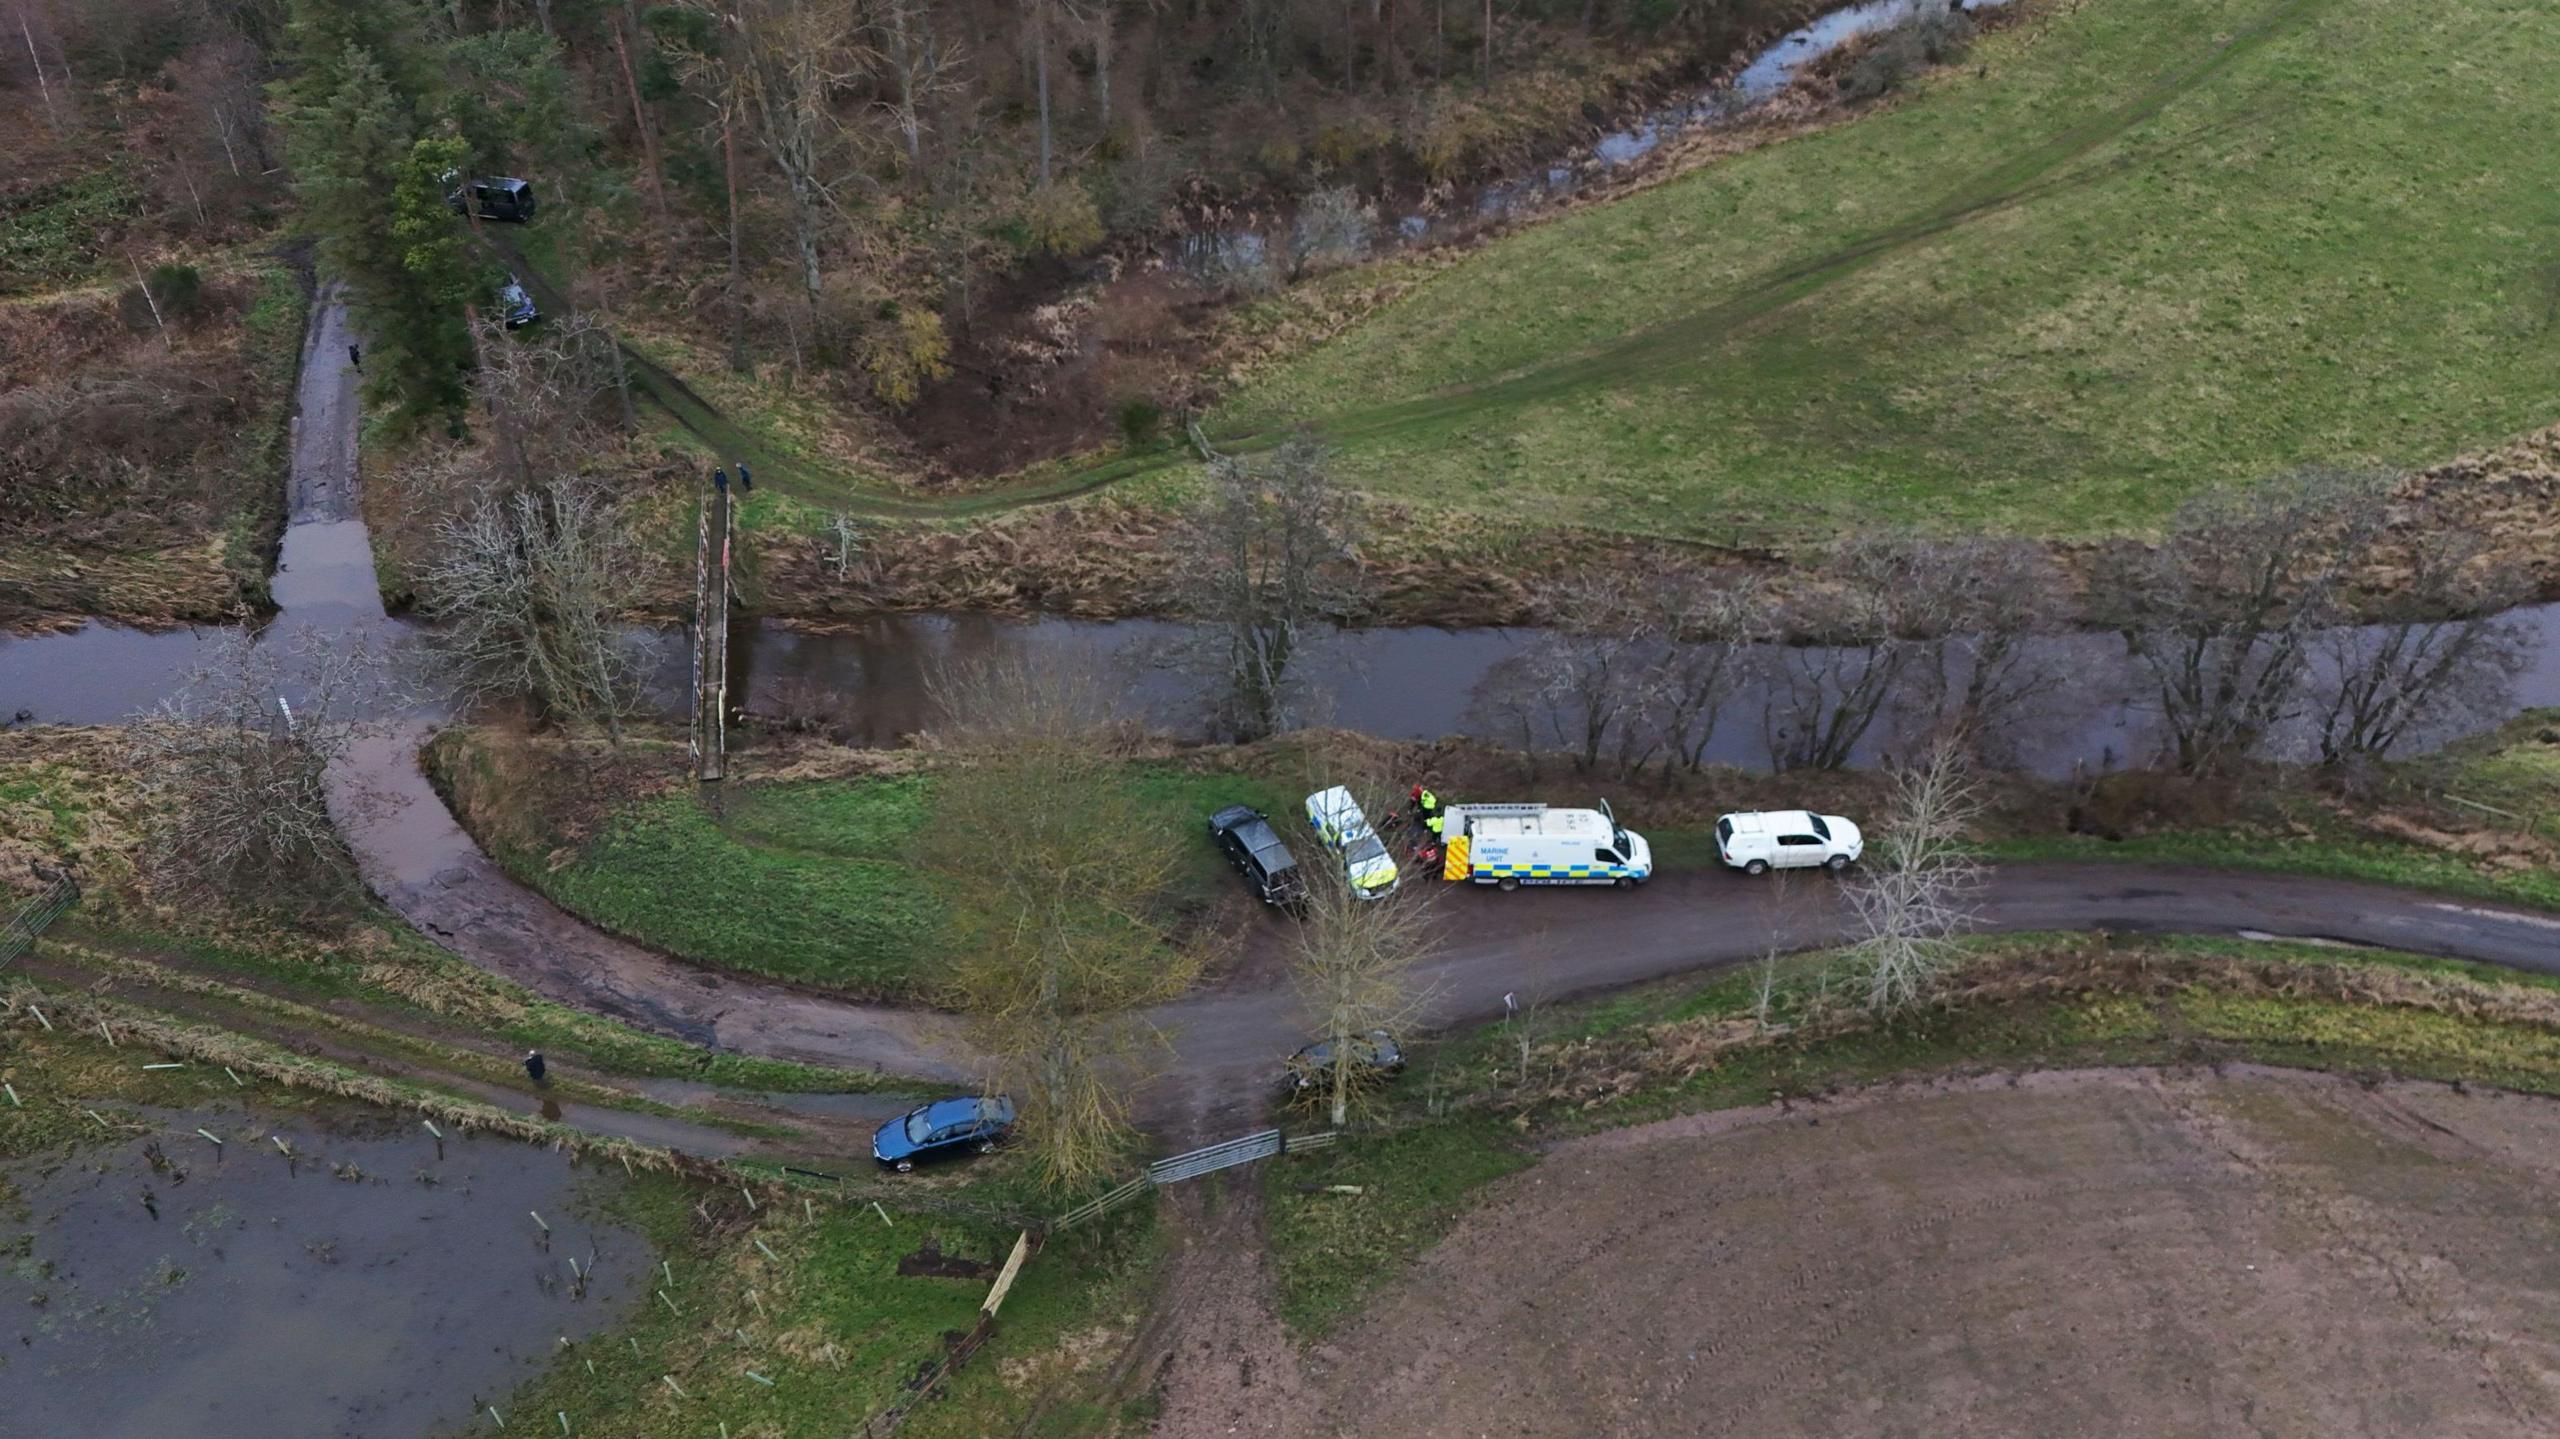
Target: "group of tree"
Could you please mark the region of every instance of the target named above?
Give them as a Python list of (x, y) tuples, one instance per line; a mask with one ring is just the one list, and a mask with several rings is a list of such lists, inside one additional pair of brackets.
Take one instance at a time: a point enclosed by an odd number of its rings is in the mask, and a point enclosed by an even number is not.
[[(1816, 571), (1773, 585), (1700, 573), (1588, 576), (1560, 587), (1552, 626), (1481, 685), (1472, 712), (1479, 729), (1534, 754), (1564, 752), (1582, 770), (1698, 769), (1721, 718), (1738, 705), (1755, 708), (1773, 768), (1837, 768), (1884, 750), (1915, 752), (1948, 741), (1984, 763), (2013, 760), (2015, 739), (2068, 701), (2105, 688), (2117, 669), (2161, 724), (2164, 763), (2185, 773), (2210, 774), (2246, 759), (2312, 756), (2333, 769), (2359, 768), (2422, 736), (2458, 731), (2501, 705), (2521, 660), (2523, 630), (2504, 612), (2530, 595), (2523, 573), (2459, 521), (2394, 502), (2394, 476), (2315, 468), (2201, 492), (2175, 510), (2158, 544), (2116, 546), (2087, 580), (2085, 601), (2041, 546), (2017, 540), (1880, 533), (1835, 544)], [(2114, 654), (2074, 628), (2091, 621), (2122, 636)]]

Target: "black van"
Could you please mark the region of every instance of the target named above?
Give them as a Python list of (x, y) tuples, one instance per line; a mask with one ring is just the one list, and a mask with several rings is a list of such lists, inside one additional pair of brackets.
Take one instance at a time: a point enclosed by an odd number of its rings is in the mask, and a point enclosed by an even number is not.
[(1305, 881), (1292, 856), (1264, 814), (1247, 806), (1232, 806), (1209, 817), (1209, 835), (1266, 904), (1292, 910), (1306, 901)]
[(456, 214), (468, 214), (466, 196), (481, 218), (494, 221), (529, 222), (535, 214), (537, 198), (529, 181), (511, 177), (479, 177), (466, 187), (458, 185), (448, 192), (448, 205)]

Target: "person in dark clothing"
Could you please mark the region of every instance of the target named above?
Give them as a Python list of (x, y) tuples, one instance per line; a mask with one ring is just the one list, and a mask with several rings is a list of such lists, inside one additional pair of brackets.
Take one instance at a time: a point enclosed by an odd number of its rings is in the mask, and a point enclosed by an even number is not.
[(753, 484), (751, 472), (745, 462), (741, 461), (736, 465), (739, 485), (742, 492), (751, 493), (753, 488)]
[(526, 1071), (533, 1082), (538, 1086), (547, 1086), (547, 1064), (541, 1052), (537, 1049), (529, 1051), (523, 1062)]
[(729, 487), (728, 475), (725, 469), (715, 469), (714, 481), (716, 490), (725, 495)]
[(361, 353), (359, 344), (351, 343), (348, 347), (348, 351), (351, 367), (361, 374)]

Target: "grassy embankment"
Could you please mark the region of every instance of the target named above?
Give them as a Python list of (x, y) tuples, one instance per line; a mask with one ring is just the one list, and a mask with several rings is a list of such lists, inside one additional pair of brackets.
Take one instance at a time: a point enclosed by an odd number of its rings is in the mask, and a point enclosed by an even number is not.
[[(893, 1401), (923, 1363), (942, 1354), (945, 1337), (969, 1330), (1020, 1225), (981, 1215), (984, 1208), (1056, 1207), (999, 1179), (966, 1184), (942, 1196), (967, 1210), (850, 1204), (808, 1212), (792, 1199), (747, 1212), (735, 1193), (707, 1195), (697, 1186), (648, 1176), (622, 1199), (619, 1213), (658, 1245), (673, 1281), (623, 1326), (562, 1354), (548, 1372), (500, 1407), (550, 1424), (565, 1411), (574, 1431), (646, 1439), (690, 1439), (723, 1426), (736, 1439), (844, 1432)], [(912, 1436), (973, 1436), (1001, 1433), (1088, 1436), (1116, 1432), (1136, 1414), (1112, 1367), (1145, 1313), (1159, 1251), (1151, 1207), (1141, 1205), (1054, 1239), (1028, 1263), (1004, 1305), (996, 1339), (901, 1429)], [(926, 1244), (989, 1267), (977, 1278), (899, 1276), (897, 1263)]]
[[(468, 732), (449, 731), (433, 750), (437, 776), (486, 847), (510, 872), (591, 923), (677, 955), (716, 966), (866, 996), (917, 999), (931, 989), (951, 887), (917, 855), (917, 842), (932, 823), (932, 777), (910, 772), (732, 783), (716, 815), (662, 763), (645, 779), (604, 785), (618, 797), (598, 807), (590, 778), (559, 781), (560, 765), (578, 766), (581, 756), (550, 749), (538, 765)], [(1198, 836), (1206, 814), (1229, 803), (1251, 803), (1286, 821), (1297, 794), (1279, 775), (1228, 768), (1212, 755), (1195, 762), (1134, 760), (1125, 771), (1127, 784), (1184, 843), (1184, 862), (1172, 901), (1174, 921), (1218, 902), (1232, 882), (1220, 855)], [(614, 764), (616, 759), (589, 755), (584, 763)]]
[(2196, 486), (2312, 460), (2428, 461), (2548, 422), (2560, 368), (2548, 291), (2560, 218), (2560, 97), (2542, 79), (2560, 57), (2560, 33), (2502, 0), (2418, 7), (2373, 0), (2169, 0), (2072, 6), (1981, 40), (1974, 62), (1931, 75), (1889, 112), (1752, 153), (1500, 241), (1231, 400), (1212, 429), (1238, 433), (1311, 420), (1343, 446), (1345, 471), (1380, 494), (1557, 523), (1784, 545), (1882, 521), (2073, 537), (2140, 531)]
[[(1836, 957), (1815, 955), (1782, 962), (1770, 976), (1769, 1032), (1757, 1030), (1762, 976), (1755, 969), (1660, 985), (1451, 1037), (1424, 1049), (1390, 1101), (1388, 1134), (1371, 1136), (1266, 1175), (1270, 1234), (1282, 1316), (1303, 1336), (1321, 1335), (1355, 1315), (1370, 1294), (1447, 1232), (1483, 1185), (1536, 1162), (1537, 1141), (1684, 1113), (1744, 1107), (1893, 1079), (2000, 1069), (2236, 1061), (2486, 1084), (2530, 1093), (2560, 1094), (2560, 981), (2462, 963), (2313, 946), (2186, 938), (2117, 939), (2111, 947), (2083, 937), (2017, 936), (1974, 942), (1944, 1001), (1887, 1027), (1866, 1026), (1823, 999), (1847, 980)], [(1326, 1192), (1333, 1185), (1360, 1186), (1357, 1196)]]

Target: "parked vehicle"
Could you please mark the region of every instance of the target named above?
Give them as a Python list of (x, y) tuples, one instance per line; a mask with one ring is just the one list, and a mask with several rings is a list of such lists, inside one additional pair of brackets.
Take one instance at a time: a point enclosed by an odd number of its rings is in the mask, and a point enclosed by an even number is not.
[(1322, 841), (1340, 856), (1355, 896), (1364, 899), (1380, 899), (1394, 891), (1399, 879), (1395, 863), (1347, 787), (1336, 786), (1310, 794), (1305, 801), (1307, 819)]
[(1618, 825), (1605, 799), (1598, 809), (1553, 808), (1541, 803), (1455, 804), (1444, 809), (1442, 878), (1452, 881), (1466, 880), (1510, 891), (1525, 885), (1611, 885), (1626, 889), (1650, 879), (1653, 868), (1648, 841)]
[(512, 330), (521, 328), (540, 319), (540, 313), (533, 299), (520, 282), (511, 280), (498, 291), (499, 308), (505, 328)]
[(1265, 813), (1242, 805), (1222, 809), (1208, 818), (1208, 833), (1264, 903), (1285, 908), (1301, 905), (1306, 897), (1305, 877)]
[(447, 194), (447, 204), (455, 213), (468, 215), (475, 209), (483, 220), (523, 223), (533, 219), (537, 206), (535, 191), (530, 182), (519, 178), (489, 176), (475, 178), (466, 185), (453, 183)]
[(876, 1131), (872, 1148), (877, 1163), (900, 1172), (910, 1172), (920, 1163), (969, 1153), (988, 1154), (1008, 1135), (1015, 1120), (1015, 1109), (1008, 1097), (952, 1098), (928, 1103), (886, 1123)]
[[(1344, 1047), (1348, 1060), (1356, 1070), (1383, 1076), (1401, 1072), (1406, 1063), (1400, 1047), (1387, 1030), (1380, 1029), (1351, 1039)], [(1286, 1083), (1294, 1093), (1321, 1086), (1329, 1080), (1335, 1059), (1330, 1040), (1312, 1043), (1295, 1052), (1285, 1063)]]
[(1718, 854), (1724, 863), (1756, 876), (1775, 868), (1827, 867), (1837, 874), (1860, 857), (1864, 839), (1858, 827), (1843, 817), (1816, 815), (1804, 810), (1784, 811), (1730, 813), (1719, 818), (1716, 827)]

